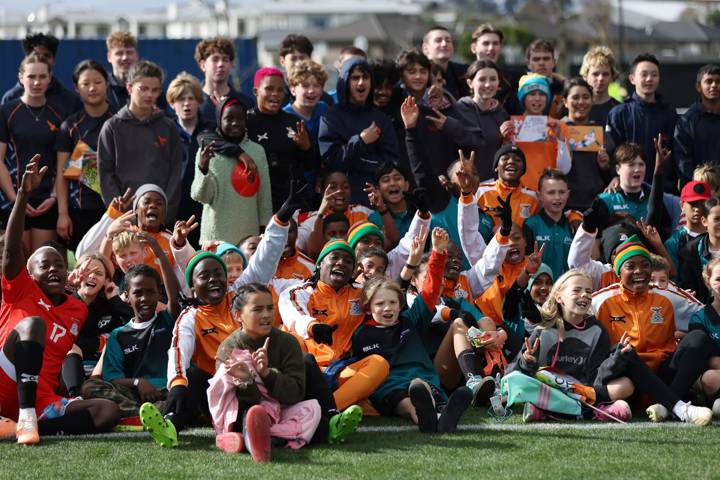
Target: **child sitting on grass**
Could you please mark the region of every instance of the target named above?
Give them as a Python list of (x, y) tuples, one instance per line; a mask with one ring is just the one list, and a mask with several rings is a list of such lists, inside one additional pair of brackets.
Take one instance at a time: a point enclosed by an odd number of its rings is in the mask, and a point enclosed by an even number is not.
[[(541, 322), (524, 342), (524, 346), (514, 365), (508, 366), (508, 371), (517, 370), (533, 378), (541, 368), (551, 368), (572, 377), (585, 387), (580, 393), (587, 397), (587, 403), (597, 403), (599, 410), (624, 421), (631, 419), (631, 408), (623, 399), (630, 396), (635, 388), (627, 378), (617, 378), (604, 385), (600, 381), (599, 370), (608, 367), (612, 360), (604, 360), (610, 355), (610, 340), (607, 330), (591, 315), (592, 297), (592, 283), (590, 277), (578, 270), (569, 270), (558, 279), (541, 309)], [(548, 419), (547, 406), (541, 407), (526, 401), (522, 421), (529, 422)], [(595, 412), (594, 420), (607, 421), (609, 417), (599, 412)], [(620, 343), (625, 348), (624, 337)], [(586, 411), (586, 417), (594, 412)]]
[(268, 288), (257, 284), (249, 284), (238, 288), (234, 302), (235, 317), (242, 327), (225, 339), (218, 349), (216, 371), (208, 390), (208, 399), (216, 434), (216, 446), (227, 452), (236, 453), (247, 449), (254, 461), (261, 463), (270, 462), (272, 437), (284, 440), (289, 448), (299, 448), (311, 442), (320, 422), (321, 410), (317, 400), (305, 400), (306, 378), (303, 354), (298, 343), (292, 335), (273, 327), (274, 302)]
[(399, 286), (391, 280), (380, 277), (373, 278), (365, 284), (360, 300), (369, 318), (354, 332), (352, 347), (353, 355), (360, 358), (373, 354), (380, 354), (390, 362), (390, 374), (370, 398), (376, 408), (383, 414), (408, 417), (425, 433), (454, 431), (462, 414), (469, 406), (473, 397), (470, 389), (465, 386), (456, 389), (448, 400), (440, 385), (440, 380), (424, 347), (419, 332), (429, 328), (442, 287), (444, 267), (449, 239), (447, 232), (436, 227), (432, 233), (432, 249), (422, 290), (410, 309), (401, 312), (403, 293)]
[[(167, 367), (167, 357), (166, 352), (170, 345), (175, 320), (179, 314), (178, 295), (178, 285), (167, 260), (155, 242), (153, 246), (161, 260), (162, 278), (153, 268), (143, 264), (136, 265), (127, 272), (127, 288), (129, 302), (135, 316), (125, 325), (113, 330), (105, 348), (102, 366), (102, 378), (91, 378), (82, 385), (83, 398), (106, 398), (118, 404), (122, 418), (137, 417), (141, 405), (146, 402), (162, 402), (168, 393), (165, 387), (165, 375)], [(163, 284), (169, 300), (168, 309), (156, 312)], [(169, 431), (162, 441), (168, 441), (174, 447), (178, 438)], [(146, 236), (149, 242), (153, 242), (152, 237)]]

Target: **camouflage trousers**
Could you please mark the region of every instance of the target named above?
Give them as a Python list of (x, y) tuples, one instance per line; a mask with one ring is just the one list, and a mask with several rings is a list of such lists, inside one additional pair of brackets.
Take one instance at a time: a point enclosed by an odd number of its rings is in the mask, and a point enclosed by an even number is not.
[[(98, 378), (90, 378), (83, 383), (81, 390), (81, 395), (84, 399), (101, 398), (110, 400), (114, 402), (119, 406), (122, 418), (138, 416), (140, 407), (142, 402), (136, 388), (112, 383)], [(167, 393), (167, 389), (162, 389), (162, 400), (155, 402), (155, 406), (162, 411)]]

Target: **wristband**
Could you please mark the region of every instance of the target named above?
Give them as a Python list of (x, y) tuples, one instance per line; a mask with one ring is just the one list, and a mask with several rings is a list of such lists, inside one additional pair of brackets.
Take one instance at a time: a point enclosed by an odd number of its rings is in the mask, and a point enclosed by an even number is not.
[(419, 265), (413, 265), (406, 263), (405, 266), (408, 270), (415, 270), (419, 268)]

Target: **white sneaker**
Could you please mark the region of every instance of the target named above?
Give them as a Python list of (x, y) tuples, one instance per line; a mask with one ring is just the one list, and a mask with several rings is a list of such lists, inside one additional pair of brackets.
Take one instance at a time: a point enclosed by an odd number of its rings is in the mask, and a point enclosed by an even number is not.
[(646, 413), (652, 422), (662, 422), (667, 419), (669, 415), (669, 411), (661, 404), (654, 404), (646, 409)]
[(712, 408), (712, 411), (715, 418), (720, 418), (720, 398), (719, 398), (714, 401)]
[(701, 407), (688, 404), (680, 419), (684, 422), (700, 426), (705, 426), (711, 423), (713, 415), (712, 410), (706, 407)]

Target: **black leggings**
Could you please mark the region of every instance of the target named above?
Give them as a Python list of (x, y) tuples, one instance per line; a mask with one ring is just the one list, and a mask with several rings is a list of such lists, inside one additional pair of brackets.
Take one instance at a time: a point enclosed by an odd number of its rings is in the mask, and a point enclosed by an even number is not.
[(209, 387), (209, 380), (214, 376), (192, 365), (186, 370), (186, 375), (188, 382), (188, 387), (187, 396), (184, 400), (181, 411), (174, 412), (172, 421), (178, 431), (182, 430), (198, 418), (199, 415), (205, 415), (207, 418), (211, 418), (208, 405), (207, 390)]
[(711, 343), (705, 332), (697, 330), (689, 332), (680, 343), (675, 351), (661, 366), (656, 374), (647, 366), (634, 350), (624, 356), (627, 361), (625, 369), (620, 376), (626, 376), (633, 382), (637, 391), (648, 395), (671, 411), (675, 404), (687, 395), (692, 385), (706, 369), (711, 350)]
[(320, 405), (321, 411), (321, 419), (310, 443), (326, 443), (328, 438), (329, 428), (329, 422), (332, 417), (338, 413), (333, 394), (315, 358), (312, 354), (306, 353), (304, 359), (306, 374), (306, 391), (305, 400), (316, 399)]

